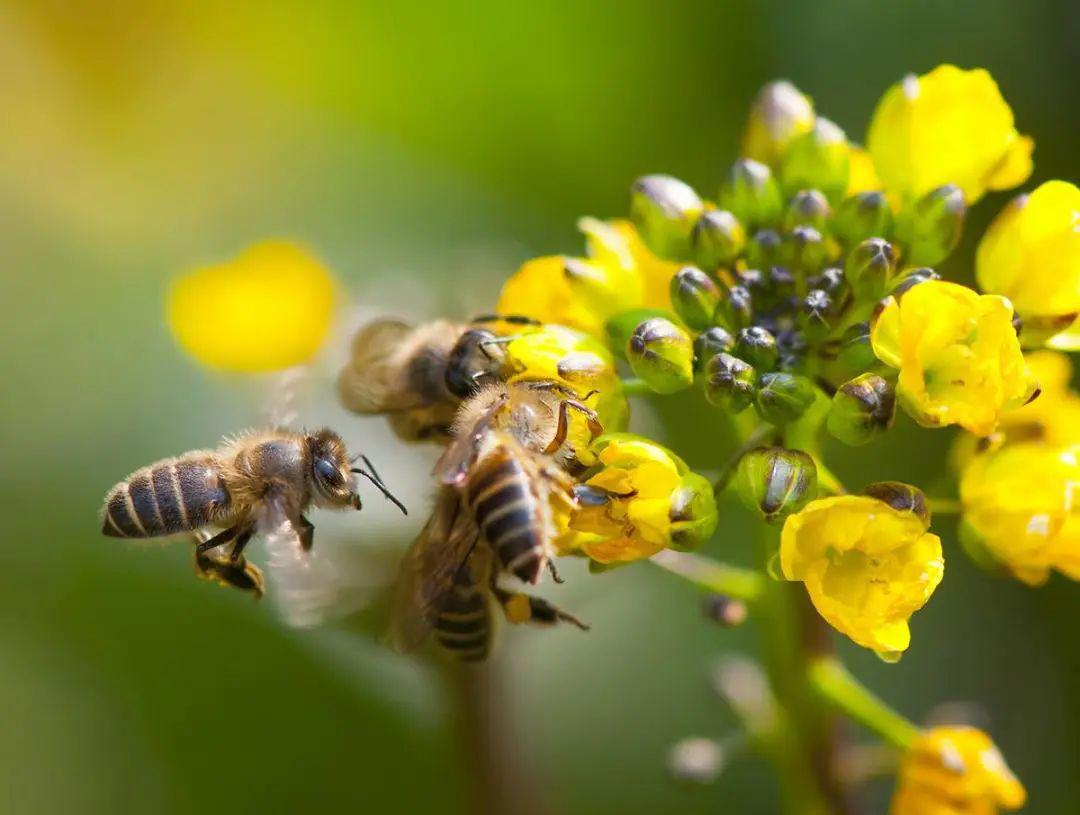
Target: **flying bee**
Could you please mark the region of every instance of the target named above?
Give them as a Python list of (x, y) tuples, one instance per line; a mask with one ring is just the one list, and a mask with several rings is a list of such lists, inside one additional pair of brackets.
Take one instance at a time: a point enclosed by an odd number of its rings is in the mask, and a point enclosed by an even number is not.
[(348, 409), (359, 414), (387, 414), (395, 434), (408, 441), (431, 439), (443, 441), (449, 437), (457, 406), (485, 383), (504, 380), (516, 372), (504, 348), (513, 336), (501, 336), (493, 329), (496, 323), (518, 326), (535, 325), (528, 317), (485, 315), (468, 324), (441, 320), (414, 327), (396, 320), (377, 320), (361, 328), (354, 337), (349, 361), (339, 374), (338, 389), (342, 403)]
[[(244, 560), (243, 551), (256, 531), (269, 531), (286, 522), (296, 535), (301, 548), (307, 552), (313, 545), (314, 527), (304, 515), (311, 505), (335, 509), (362, 508), (353, 474), (364, 476), (404, 513), (406, 508), (391, 494), (366, 458), (358, 455), (368, 469), (355, 468), (340, 437), (328, 428), (308, 433), (279, 429), (252, 433), (227, 442), (214, 451), (194, 451), (141, 468), (109, 490), (102, 512), (104, 535), (125, 538), (149, 538), (187, 532), (194, 536), (197, 572), (202, 576), (261, 595), (263, 583), (260, 569)], [(214, 550), (231, 544), (227, 557)], [(214, 535), (205, 534), (208, 528), (221, 529)]]
[[(401, 648), (413, 647), (431, 628), (446, 645), (446, 622), (463, 624), (448, 634), (467, 643), (486, 641), (486, 604), (476, 598), (489, 593), (503, 605), (512, 621), (555, 622), (576, 620), (540, 599), (503, 592), (494, 581), (505, 572), (527, 584), (537, 584), (546, 567), (558, 581), (552, 562), (556, 510), (570, 511), (575, 504), (574, 483), (568, 470), (576, 457), (568, 442), (571, 410), (583, 413), (592, 438), (603, 432), (597, 416), (570, 392), (550, 381), (487, 385), (462, 405), (455, 426), (455, 440), (435, 465), (441, 485), (433, 515), (402, 561), (395, 638)], [(483, 565), (485, 556), (490, 564), (485, 575)], [(475, 659), (487, 651), (476, 648)]]

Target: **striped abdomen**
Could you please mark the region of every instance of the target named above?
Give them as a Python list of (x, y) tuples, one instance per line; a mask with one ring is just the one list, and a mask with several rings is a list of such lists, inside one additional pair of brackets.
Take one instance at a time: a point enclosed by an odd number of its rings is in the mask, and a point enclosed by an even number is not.
[(434, 637), (440, 645), (464, 661), (481, 661), (488, 655), (491, 642), (492, 623), (487, 584), (483, 576), (475, 574), (471, 563), (466, 563), (459, 571), (444, 601), (434, 627)]
[(537, 583), (546, 561), (545, 536), (542, 509), (532, 490), (529, 477), (521, 463), (514, 456), (507, 454), (493, 454), (482, 458), (470, 476), (466, 490), (466, 498), (481, 532), (505, 569), (527, 583)]
[(215, 521), (230, 504), (230, 495), (221, 476), (218, 460), (211, 454), (201, 453), (162, 461), (136, 471), (127, 480), (116, 485), (108, 494), (104, 508), (103, 534), (115, 537), (143, 538), (167, 535), (201, 528)]

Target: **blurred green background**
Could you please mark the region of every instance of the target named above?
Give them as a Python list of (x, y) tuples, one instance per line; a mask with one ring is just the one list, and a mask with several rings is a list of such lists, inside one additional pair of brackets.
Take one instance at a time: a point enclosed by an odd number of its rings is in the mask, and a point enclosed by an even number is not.
[[(15, 813), (466, 811), (457, 736), (442, 685), (432, 670), (345, 629), (289, 631), (272, 607), (192, 579), (187, 547), (130, 544), (100, 537), (96, 512), (107, 487), (136, 467), (257, 422), (271, 384), (214, 377), (187, 360), (168, 337), (161, 306), (167, 279), (191, 265), (225, 259), (256, 238), (281, 235), (305, 241), (336, 271), (351, 297), (330, 350), (299, 398), (302, 421), (329, 421), (370, 454), (415, 510), (405, 522), (374, 502), (359, 520), (315, 517), (326, 546), (405, 543), (421, 524), (432, 450), (400, 451), (379, 422), (352, 419), (335, 407), (328, 384), (351, 326), (374, 313), (465, 316), (492, 306), (501, 278), (532, 254), (579, 251), (576, 216), (623, 214), (629, 182), (642, 172), (671, 171), (708, 193), (735, 152), (745, 108), (763, 81), (787, 76), (813, 96), (820, 110), (859, 139), (880, 93), (901, 75), (947, 61), (990, 68), (1036, 146), (1036, 177), (1076, 179), (1080, 6), (1048, 2), (708, 2), (704, 0), (535, 3), (183, 2), (8, 0), (0, 5), (0, 217), (3, 396), (0, 404), (5, 555), (0, 582), (0, 810)], [(598, 578), (570, 568), (557, 599), (594, 624), (592, 633), (509, 631), (500, 666), (507, 716), (548, 808), (563, 813), (776, 812), (770, 769), (756, 758), (739, 758), (711, 788), (685, 788), (667, 779), (665, 752), (679, 737), (730, 733), (734, 717), (711, 691), (709, 675), (717, 657), (755, 650), (755, 626), (726, 632), (703, 622), (694, 593), (645, 563)], [(970, 701), (1030, 790), (1030, 813), (1080, 812), (1080, 588), (1057, 577), (1038, 592), (980, 574), (962, 557), (946, 519), (947, 581), (914, 623), (914, 647), (895, 667), (840, 644), (857, 673), (906, 713), (921, 720), (943, 701)], [(835, 449), (837, 469), (854, 484), (885, 477), (947, 488), (942, 459), (949, 437), (901, 425), (889, 439), (857, 455)], [(749, 558), (745, 519), (734, 508), (713, 550), (735, 561)], [(973, 213), (966, 248), (1002, 202), (998, 194)], [(871, 791), (868, 812), (883, 811), (886, 783)], [(704, 417), (683, 438), (714, 432)]]

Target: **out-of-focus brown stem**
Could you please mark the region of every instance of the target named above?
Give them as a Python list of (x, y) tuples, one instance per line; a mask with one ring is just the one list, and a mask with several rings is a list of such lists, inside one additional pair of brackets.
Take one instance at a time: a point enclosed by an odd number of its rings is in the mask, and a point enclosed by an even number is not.
[(501, 680), (502, 666), (495, 658), (484, 663), (474, 664), (452, 663), (445, 668), (453, 705), (453, 725), (458, 746), (457, 757), (472, 804), (470, 811), (479, 815), (542, 815), (545, 810), (529, 756), (525, 752), (525, 741), (515, 736), (516, 731), (512, 712), (505, 703), (506, 686)]

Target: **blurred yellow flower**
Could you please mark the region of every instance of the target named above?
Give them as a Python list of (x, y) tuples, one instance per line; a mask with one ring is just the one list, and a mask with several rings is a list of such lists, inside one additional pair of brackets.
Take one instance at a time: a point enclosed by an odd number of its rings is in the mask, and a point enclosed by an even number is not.
[(777, 169), (787, 148), (795, 138), (810, 131), (815, 121), (813, 102), (794, 85), (787, 81), (775, 81), (767, 84), (762, 88), (751, 107), (742, 142), (741, 157), (757, 160)]
[(198, 269), (173, 281), (167, 300), (167, 321), (177, 342), (200, 363), (214, 368), (240, 372), (261, 372), (283, 369), (308, 361), (320, 348), (330, 329), (336, 298), (335, 282), (326, 268), (302, 247), (285, 241), (266, 241), (249, 247), (231, 261)]
[(644, 243), (633, 224), (628, 220), (619, 219), (603, 222), (590, 218), (582, 218), (578, 224), (587, 237), (590, 257), (608, 264), (616, 257), (630, 264), (640, 278), (643, 288), (640, 301), (633, 305), (637, 307), (671, 310), (670, 293), (671, 279), (681, 266), (677, 263), (659, 258)]
[(900, 371), (898, 393), (902, 406), (921, 424), (931, 427), (958, 424), (975, 434), (987, 435), (994, 431), (1003, 410), (1022, 406), (1034, 393), (1035, 383), (1027, 369), (1013, 323), (1013, 310), (1008, 300), (997, 295), (981, 295), (961, 285), (942, 281), (928, 281), (913, 287), (898, 300), (890, 296), (871, 329), (872, 348), (879, 359)]
[(936, 727), (922, 733), (906, 753), (899, 771), (897, 787), (889, 811), (890, 815), (996, 815), (1000, 809), (1016, 810), (1026, 802), (1026, 790), (1006, 764), (999, 750), (987, 734), (973, 727), (957, 726), (953, 727)]
[(711, 536), (716, 527), (717, 517), (710, 484), (702, 477), (689, 471), (682, 460), (662, 446), (642, 437), (629, 434), (612, 434), (597, 439), (596, 447), (602, 468), (584, 483), (603, 500), (585, 501), (572, 513), (569, 524), (572, 533), (558, 543), (563, 552), (580, 551), (599, 563), (622, 563), (649, 557), (667, 547), (691, 548)]
[(517, 372), (508, 381), (548, 380), (556, 382), (574, 391), (585, 404), (596, 411), (607, 433), (624, 430), (629, 416), (629, 409), (613, 357), (604, 344), (587, 334), (557, 325), (544, 325), (540, 328), (524, 330), (507, 344), (508, 359)]
[(1030, 585), (1038, 585), (1046, 581), (1052, 568), (1080, 581), (1080, 505), (1072, 500), (1080, 487), (1080, 446), (1057, 447), (1035, 442), (1008, 444), (999, 450), (974, 457), (965, 469), (960, 484), (960, 495), (963, 508), (963, 535), (970, 536), (1016, 577)]
[(908, 509), (897, 509), (884, 501), (870, 496), (845, 495), (814, 500), (799, 512), (788, 517), (781, 533), (780, 562), (783, 575), (790, 580), (802, 581), (816, 609), (828, 623), (860, 645), (885, 655), (896, 655), (906, 650), (910, 642), (909, 617), (926, 603), (943, 577), (944, 564), (939, 537), (928, 532), (928, 518)]
[(1063, 181), (1048, 181), (1029, 195), (1021, 195), (1007, 205), (988, 228), (979, 245), (976, 257), (976, 275), (980, 287), (986, 291), (1006, 296), (1024, 318), (1080, 314), (1080, 188)]
[(922, 77), (908, 76), (885, 92), (876, 109), (869, 128), (867, 142), (877, 173), (887, 190), (904, 198), (916, 198), (948, 182), (960, 186), (969, 204), (975, 202), (988, 190), (1008, 189), (1024, 182), (1031, 173), (1033, 140), (1016, 132), (1013, 114), (990, 74), (983, 69), (963, 70), (951, 65), (941, 65)]
[(879, 191), (883, 190), (883, 186), (876, 172), (872, 158), (866, 149), (853, 143), (850, 147), (849, 164), (849, 178), (846, 196), (849, 197), (862, 192)]

